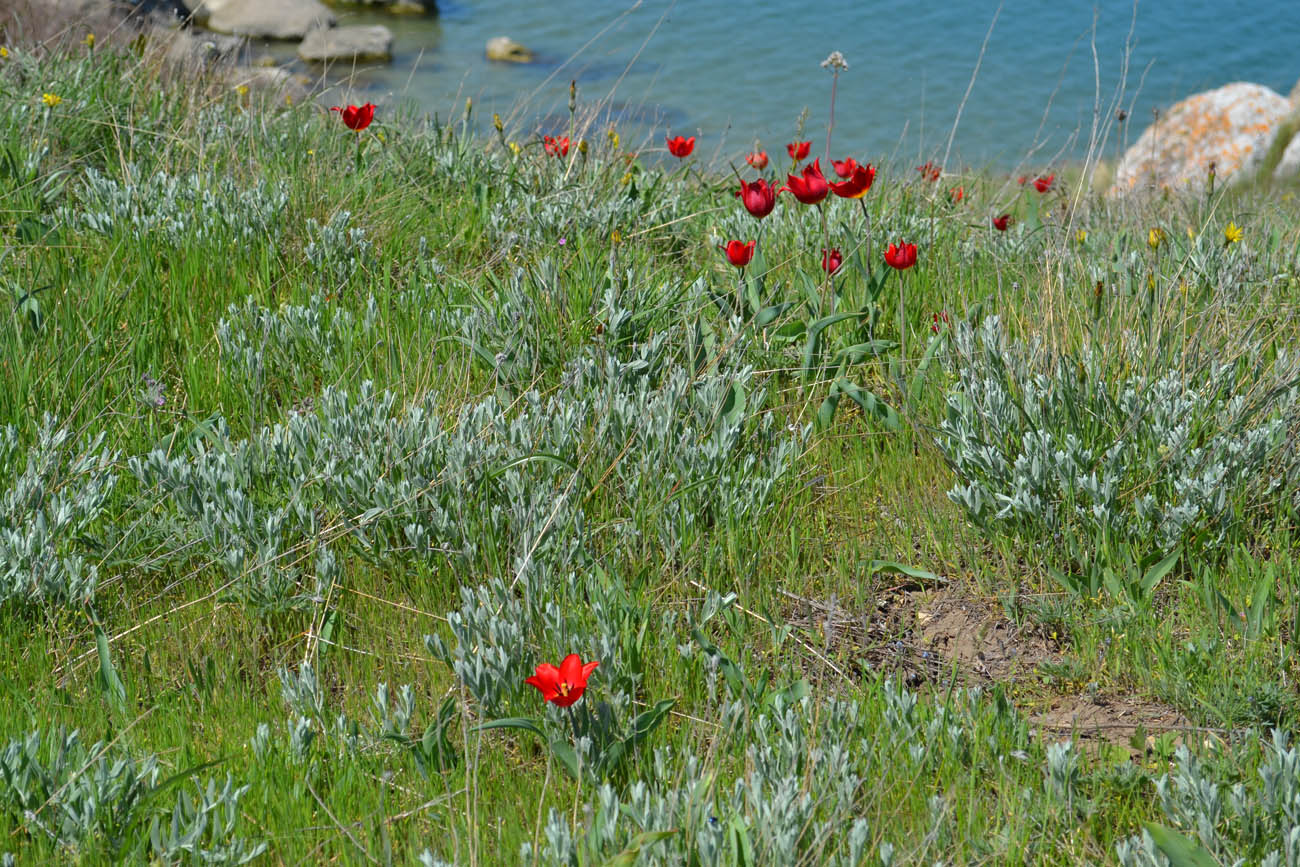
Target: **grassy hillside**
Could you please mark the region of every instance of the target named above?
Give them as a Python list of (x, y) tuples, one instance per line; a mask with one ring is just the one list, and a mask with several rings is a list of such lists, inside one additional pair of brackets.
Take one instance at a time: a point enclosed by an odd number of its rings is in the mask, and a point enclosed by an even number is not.
[[(802, 205), (787, 193), (761, 222), (736, 201), (737, 177), (588, 126), (580, 94), (567, 154), (518, 129), (476, 138), (471, 113), (428, 123), (381, 105), (372, 126), (355, 134), (332, 112), (164, 74), (148, 53), (10, 46), (0, 62), (0, 299), (0, 674), (0, 847), (23, 862), (709, 864), (1126, 863), (1300, 862), (1300, 757), (1286, 742), (1296, 723), (1297, 298), (1300, 209), (1289, 191), (1250, 188), (1114, 204), (1060, 175), (1043, 191), (990, 171), (928, 178), (908, 165), (883, 166), (865, 197)], [(578, 702), (552, 705), (525, 678), (571, 653), (599, 662)], [(918, 245), (916, 266), (896, 271), (883, 252), (899, 240)], [(743, 273), (717, 249), (731, 239), (758, 243)], [(844, 254), (833, 279), (821, 267), (826, 247)], [(773, 147), (770, 176), (791, 163)]]

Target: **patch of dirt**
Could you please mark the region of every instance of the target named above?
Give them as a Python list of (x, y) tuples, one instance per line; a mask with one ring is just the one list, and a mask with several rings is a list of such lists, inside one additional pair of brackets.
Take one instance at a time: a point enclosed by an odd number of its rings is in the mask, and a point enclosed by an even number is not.
[[(787, 592), (786, 622), (821, 636), (823, 647), (835, 655), (856, 661), (860, 670), (886, 671), (910, 686), (946, 682), (956, 672), (960, 682), (1014, 684), (1025, 680), (1041, 683), (1040, 666), (1066, 663), (1065, 649), (1053, 634), (1031, 624), (1019, 625), (1007, 618), (1000, 607), (945, 586), (937, 589), (909, 583), (885, 590), (874, 609), (861, 614), (844, 609), (833, 596), (828, 600), (807, 599)], [(1153, 734), (1194, 728), (1186, 717), (1170, 706), (1122, 695), (1084, 694), (1051, 696), (1044, 709), (1027, 713), (1030, 723), (1046, 737), (1081, 739), (1099, 743), (1127, 744), (1139, 729)]]
[(1046, 711), (1030, 716), (1031, 723), (1041, 729), (1044, 735), (1064, 738), (1072, 735), (1076, 738), (1121, 744), (1127, 744), (1139, 729), (1153, 733), (1147, 736), (1148, 746), (1158, 733), (1195, 728), (1188, 719), (1172, 707), (1154, 702), (1139, 700), (1129, 696), (1092, 696), (1081, 694), (1057, 697)]
[(855, 613), (841, 607), (834, 597), (825, 601), (784, 594), (793, 602), (786, 614), (786, 622), (821, 635), (827, 648), (856, 660), (866, 668), (892, 673), (911, 684), (949, 677), (954, 663), (964, 679), (1008, 682), (1033, 673), (1040, 663), (1060, 657), (1057, 643), (1032, 628), (1017, 627), (1000, 610), (979, 599), (947, 589), (932, 590), (918, 585), (906, 585), (885, 591), (873, 612)]

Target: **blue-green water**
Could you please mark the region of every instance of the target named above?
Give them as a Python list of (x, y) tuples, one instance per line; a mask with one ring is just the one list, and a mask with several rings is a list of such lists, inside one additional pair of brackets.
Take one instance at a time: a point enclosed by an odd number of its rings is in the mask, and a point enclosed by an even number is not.
[[(356, 94), (387, 105), (406, 99), (446, 119), (473, 96), (479, 119), (516, 112), (517, 133), (558, 130), (566, 120), (569, 80), (576, 79), (583, 104), (607, 98), (628, 145), (650, 136), (661, 148), (663, 131), (698, 136), (697, 155), (706, 161), (735, 160), (758, 140), (773, 156), (792, 137), (803, 110), (814, 155), (824, 151), (831, 78), (818, 64), (833, 50), (841, 51), (851, 67), (839, 78), (832, 154), (875, 160), (920, 161), (944, 156), (953, 123), (992, 26), (976, 80), (963, 109), (948, 165), (1049, 165), (1086, 151), (1096, 105), (1103, 122), (1124, 108), (1131, 120), (1112, 128), (1104, 152), (1111, 155), (1149, 124), (1153, 108), (1230, 81), (1255, 81), (1287, 94), (1300, 75), (1300, 0), (1151, 0), (1140, 5), (1040, 0), (1008, 0), (1003, 4), (965, 0), (911, 4), (834, 0), (809, 3), (719, 0), (548, 0), (526, 4), (501, 0), (442, 0), (438, 18), (409, 19), (363, 12), (340, 12), (340, 24), (383, 22), (397, 34), (395, 63), (355, 73)], [(509, 35), (538, 53), (539, 62), (518, 66), (485, 61), (484, 43), (495, 35)]]

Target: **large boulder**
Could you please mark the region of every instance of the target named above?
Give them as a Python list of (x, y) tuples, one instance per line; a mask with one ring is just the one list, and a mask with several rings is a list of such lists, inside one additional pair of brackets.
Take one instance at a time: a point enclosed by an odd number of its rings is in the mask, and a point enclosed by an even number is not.
[(533, 55), (525, 46), (506, 36), (499, 36), (488, 39), (485, 49), (486, 57), (490, 60), (523, 63), (533, 62)]
[(317, 0), (185, 0), (195, 17), (204, 22), (209, 29), (220, 32), (263, 39), (300, 40), (313, 30), (334, 25), (336, 17)]
[(383, 25), (370, 26), (352, 26), (332, 28), (320, 28), (309, 32), (297, 49), (300, 59), (316, 62), (339, 61), (359, 62), (391, 59), (392, 47), (394, 38), (392, 32)]
[(1280, 160), (1274, 171), (1274, 176), (1278, 179), (1292, 177), (1300, 173), (1300, 134), (1293, 136), (1283, 152)]
[(1189, 97), (1161, 113), (1158, 119), (1125, 153), (1117, 168), (1112, 194), (1163, 188), (1203, 188), (1212, 162), (1219, 182), (1227, 182), (1246, 177), (1264, 158), (1280, 126), (1292, 110), (1287, 98), (1262, 85), (1247, 83), (1234, 83)]
[(437, 12), (436, 0), (330, 0), (330, 2), (352, 5), (360, 5), (372, 7), (381, 7), (394, 14), (429, 14)]

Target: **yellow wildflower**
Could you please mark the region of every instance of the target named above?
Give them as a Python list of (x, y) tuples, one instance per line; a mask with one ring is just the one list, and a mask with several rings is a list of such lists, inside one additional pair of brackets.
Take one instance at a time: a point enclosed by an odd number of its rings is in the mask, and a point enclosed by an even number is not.
[(619, 244), (622, 239), (621, 233), (617, 229), (612, 232), (611, 238), (612, 244)]
[(246, 96), (249, 92), (249, 87), (245, 84), (241, 84), (236, 87), (236, 92), (241, 96)]
[(377, 139), (382, 143), (386, 143), (386, 139), (382, 130), (378, 130), (375, 134)]
[(611, 148), (617, 150), (620, 145), (620, 139), (619, 135), (613, 126), (610, 126), (607, 135)]
[(1086, 230), (1082, 229), (1077, 229), (1075, 236), (1076, 243), (1083, 244), (1087, 239), (1088, 234)]
[(1224, 230), (1225, 240), (1227, 244), (1234, 244), (1240, 242), (1244, 236), (1244, 230), (1236, 225), (1235, 222), (1230, 221)]
[(82, 42), (87, 48), (93, 49), (95, 42), (95, 35), (92, 33), (87, 33)]
[(57, 106), (61, 103), (62, 98), (56, 94), (47, 92), (42, 94), (42, 102), (47, 106), (52, 108)]
[(503, 122), (499, 114), (500, 113), (493, 113), (493, 125), (495, 130), (500, 134), (503, 130)]
[(509, 147), (511, 151), (514, 155), (518, 155), (522, 150), (521, 146), (516, 142), (509, 142)]
[(621, 185), (627, 185), (632, 182), (633, 177), (631, 172), (626, 172), (622, 177), (620, 181)]
[(286, 106), (291, 107), (293, 106), (293, 98), (291, 93), (285, 92), (285, 102)]
[(1148, 245), (1153, 249), (1157, 249), (1165, 239), (1165, 234), (1163, 230), (1157, 227), (1154, 227), (1149, 230), (1147, 238)]
[(1187, 236), (1190, 241), (1195, 241), (1196, 237), (1196, 234), (1194, 230), (1191, 226), (1186, 227), (1186, 232)]
[(0, 58), (9, 58), (9, 52), (7, 48), (3, 46), (0, 46)]

